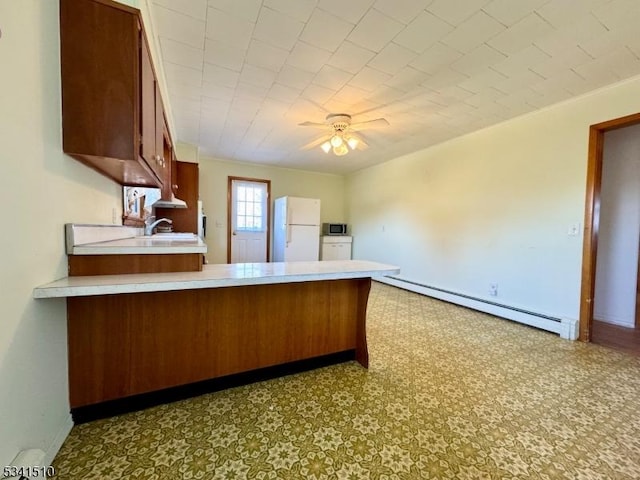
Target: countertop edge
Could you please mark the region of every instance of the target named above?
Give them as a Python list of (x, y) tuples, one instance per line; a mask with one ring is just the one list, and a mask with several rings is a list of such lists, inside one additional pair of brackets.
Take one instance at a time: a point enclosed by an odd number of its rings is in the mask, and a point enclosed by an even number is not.
[(159, 245), (157, 246), (135, 246), (125, 247), (121, 246), (117, 247), (101, 246), (80, 246), (72, 247), (72, 251), (68, 255), (109, 255), (132, 254), (191, 254), (189, 253), (203, 254), (207, 253), (207, 245), (191, 246)]
[[(131, 281), (127, 282), (127, 275), (112, 276), (114, 283), (105, 283), (106, 277), (99, 277), (102, 281), (95, 284), (79, 285), (55, 285), (67, 279), (62, 279), (33, 289), (33, 298), (37, 299), (119, 294), (185, 290), (286, 283), (362, 278), (372, 278), (399, 274), (401, 269), (394, 266), (378, 264), (379, 268), (373, 265), (371, 269), (348, 271), (277, 274), (241, 277), (205, 278), (200, 279), (192, 278), (181, 280), (176, 278), (177, 274), (147, 274), (148, 280), (141, 281), (138, 277), (131, 277)], [(91, 282), (92, 277), (71, 277), (76, 280)], [(200, 272), (189, 272), (191, 277)]]

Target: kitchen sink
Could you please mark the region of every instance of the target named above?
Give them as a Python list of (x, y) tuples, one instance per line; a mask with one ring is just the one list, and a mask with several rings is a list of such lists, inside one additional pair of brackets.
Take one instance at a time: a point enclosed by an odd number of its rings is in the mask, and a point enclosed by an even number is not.
[(196, 240), (197, 238), (196, 234), (190, 233), (170, 232), (172, 233), (157, 233), (151, 236), (151, 238), (159, 240), (163, 239), (172, 240)]
[(143, 236), (137, 237), (137, 240), (144, 242), (148, 244), (152, 244), (160, 242), (196, 242), (199, 238), (198, 236), (192, 233), (184, 233), (176, 232), (174, 233), (157, 233), (150, 236)]

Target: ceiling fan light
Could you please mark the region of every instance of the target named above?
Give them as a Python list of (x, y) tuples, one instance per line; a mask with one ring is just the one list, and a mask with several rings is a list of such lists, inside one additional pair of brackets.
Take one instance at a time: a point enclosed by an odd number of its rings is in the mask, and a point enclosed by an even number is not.
[(351, 149), (354, 150), (357, 148), (358, 144), (359, 143), (357, 139), (352, 137), (349, 137), (347, 141), (348, 144)]
[(343, 146), (343, 141), (342, 137), (338, 135), (334, 135), (330, 140), (331, 145), (335, 148), (340, 147), (342, 144)]
[(327, 152), (328, 154), (332, 147), (331, 143), (328, 140), (321, 145), (321, 148), (326, 154)]
[(338, 146), (334, 146), (333, 149), (333, 153), (337, 156), (341, 156), (346, 155), (349, 151), (345, 143), (342, 143)]

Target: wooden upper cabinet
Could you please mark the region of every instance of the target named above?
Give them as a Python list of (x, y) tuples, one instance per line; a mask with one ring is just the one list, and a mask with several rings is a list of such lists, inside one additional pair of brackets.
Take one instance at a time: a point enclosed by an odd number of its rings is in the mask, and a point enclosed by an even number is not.
[(162, 122), (157, 129), (157, 105), (162, 108), (154, 72), (139, 11), (133, 8), (108, 0), (60, 0), (60, 24), (61, 60), (63, 151), (119, 183), (125, 185), (162, 187), (167, 170), (163, 168), (162, 151), (157, 146), (162, 143)]
[(162, 146), (163, 156), (164, 176), (161, 194), (163, 200), (168, 200), (173, 196), (177, 196), (176, 183), (176, 162), (173, 144), (165, 119), (162, 120), (163, 127)]
[(158, 160), (163, 167), (163, 169), (165, 164), (164, 151), (164, 132), (166, 128), (165, 124), (163, 103), (157, 81), (154, 81), (155, 93), (155, 125), (156, 129), (154, 138), (156, 155), (158, 156)]
[[(163, 105), (159, 87), (154, 72), (149, 49), (146, 39), (141, 31), (140, 63), (141, 67), (141, 130), (142, 134), (140, 155), (151, 168), (161, 182), (163, 189), (165, 184), (170, 185), (170, 179), (167, 175), (170, 171), (170, 162), (165, 162), (164, 147), (164, 134), (165, 126)], [(168, 199), (164, 193), (162, 199)]]
[(142, 36), (142, 31), (141, 34), (140, 63), (141, 69), (141, 144), (140, 153), (142, 157), (157, 175), (160, 169), (157, 154), (156, 127), (156, 104), (155, 81), (152, 63), (147, 43)]
[(175, 161), (174, 165), (173, 178), (177, 192), (176, 196), (187, 203), (187, 208), (156, 208), (156, 217), (166, 217), (172, 219), (173, 223), (173, 230), (177, 232), (187, 232), (198, 233), (198, 210), (199, 188), (199, 165), (195, 163)]

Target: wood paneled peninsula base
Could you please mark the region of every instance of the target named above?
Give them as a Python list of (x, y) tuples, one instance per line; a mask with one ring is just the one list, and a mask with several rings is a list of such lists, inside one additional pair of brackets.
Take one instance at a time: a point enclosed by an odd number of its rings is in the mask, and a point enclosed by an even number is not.
[[(329, 362), (353, 359), (368, 368), (366, 333), (366, 309), (372, 276), (398, 274), (398, 268), (371, 262), (342, 261), (338, 262), (304, 262), (270, 264), (207, 265), (202, 272), (84, 277), (70, 277), (36, 289), (35, 297), (67, 296), (70, 405), (76, 422), (161, 402), (170, 399), (238, 383), (238, 377), (250, 382), (261, 376), (246, 376), (247, 372), (262, 372), (270, 376), (290, 371), (290, 367), (304, 369)], [(97, 293), (102, 288), (106, 294)]]

